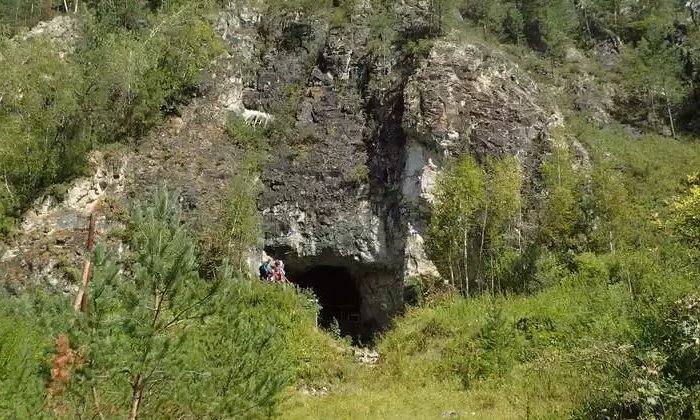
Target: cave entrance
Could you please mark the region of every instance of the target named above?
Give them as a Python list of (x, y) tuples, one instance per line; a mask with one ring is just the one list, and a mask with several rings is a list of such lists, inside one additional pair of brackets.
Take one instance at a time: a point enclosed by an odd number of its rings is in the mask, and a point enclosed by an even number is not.
[(330, 328), (336, 319), (342, 336), (350, 336), (356, 341), (362, 333), (361, 328), (361, 298), (357, 282), (348, 269), (344, 267), (325, 265), (316, 265), (294, 275), (290, 276), (290, 281), (305, 289), (311, 289), (318, 299), (321, 307), (318, 321), (320, 326), (324, 328)]

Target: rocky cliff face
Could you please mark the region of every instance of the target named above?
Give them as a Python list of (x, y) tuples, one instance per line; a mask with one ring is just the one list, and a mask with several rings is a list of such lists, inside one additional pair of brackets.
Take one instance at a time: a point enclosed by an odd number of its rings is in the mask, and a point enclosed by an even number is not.
[[(433, 30), (426, 6), (420, 1), (411, 6), (401, 2), (394, 6), (399, 23), (396, 40), (381, 52), (373, 45), (371, 29), (366, 24), (373, 12), (367, 4), (359, 4), (352, 22), (338, 29), (297, 18), (267, 23), (256, 10), (234, 5), (220, 17), (217, 28), (230, 47), (230, 57), (222, 58), (211, 80), (212, 89), (149, 138), (138, 150), (124, 154), (124, 169), (119, 169), (118, 185), (108, 190), (110, 199), (127, 203), (163, 178), (181, 193), (183, 207), (201, 221), (214, 206), (235, 166), (238, 152), (224, 137), (225, 113), (237, 113), (251, 123), (264, 124), (282, 116), (274, 113), (291, 109), (296, 137), (274, 143), (274, 153), (260, 175), (265, 187), (258, 205), (264, 217), (265, 252), (286, 261), (290, 279), (305, 278), (311, 283), (334, 282), (335, 278), (308, 278), (319, 267), (332, 267), (343, 272), (359, 293), (358, 313), (362, 330), (371, 331), (387, 325), (392, 314), (402, 310), (403, 283), (407, 276), (438, 275), (423, 248), (423, 235), (428, 223), (434, 179), (448, 158), (470, 152), (478, 156), (507, 153), (517, 155), (527, 169), (538, 159), (538, 142), (546, 137), (547, 126), (557, 122), (555, 115), (538, 105), (538, 87), (497, 51), (452, 37), (436, 40), (419, 54), (409, 53), (411, 42), (432, 38)], [(60, 260), (58, 251), (29, 267), (27, 249), (32, 243), (26, 234), (18, 239), (3, 256), (0, 269), (40, 277), (50, 262)], [(70, 232), (77, 238), (85, 234), (78, 222), (64, 226), (47, 216), (40, 220), (47, 235)], [(76, 255), (82, 241), (60, 242), (61, 252)], [(85, 215), (85, 209), (73, 206), (68, 210)], [(294, 95), (294, 107), (281, 107)]]
[(387, 55), (380, 55), (369, 46), (372, 31), (361, 22), (368, 22), (371, 9), (361, 5), (353, 22), (340, 29), (328, 29), (305, 22), (292, 22), (269, 33), (277, 47), (260, 55), (260, 70), (243, 94), (245, 108), (272, 113), (270, 103), (282, 100), (291, 84), (303, 92), (296, 118), (297, 128), (313, 140), (299, 145), (282, 144), (262, 174), (266, 188), (260, 202), (265, 224), (265, 251), (286, 260), (292, 277), (321, 264), (345, 268), (353, 276), (361, 293), (360, 318), (369, 327), (386, 325), (391, 314), (402, 309), (403, 280), (409, 276), (438, 275), (423, 248), (423, 235), (429, 219), (432, 188), (435, 176), (448, 158), (470, 152), (480, 157), (507, 153), (517, 155), (525, 167), (535, 167), (538, 141), (545, 138), (548, 125), (558, 122), (556, 115), (537, 105), (538, 87), (501, 53), (453, 37), (435, 41), (425, 56), (419, 57), (405, 52), (409, 43), (432, 37), (428, 10), (418, 1), (416, 5), (396, 4), (394, 13), (401, 18), (398, 38)]

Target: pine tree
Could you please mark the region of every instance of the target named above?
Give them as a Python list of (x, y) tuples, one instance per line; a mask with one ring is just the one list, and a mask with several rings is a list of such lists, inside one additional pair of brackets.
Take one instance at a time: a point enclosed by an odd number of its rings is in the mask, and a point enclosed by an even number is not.
[(81, 372), (82, 387), (77, 395), (83, 396), (78, 405), (86, 405), (84, 396), (93, 393), (97, 396), (89, 403), (94, 414), (106, 409), (121, 413), (131, 419), (136, 419), (143, 411), (152, 412), (167, 402), (167, 384), (178, 380), (181, 375), (181, 350), (195, 321), (207, 312), (206, 304), (217, 290), (217, 283), (206, 283), (197, 275), (193, 242), (183, 226), (173, 199), (164, 189), (157, 191), (153, 205), (135, 208), (131, 222), (133, 256), (128, 267), (118, 267), (100, 245), (95, 253), (94, 264), (95, 268), (90, 294), (90, 309), (78, 342), (86, 346), (85, 358), (89, 361)]
[(0, 294), (0, 418), (15, 419), (38, 419), (47, 418), (45, 411), (46, 396), (41, 375), (41, 371), (45, 368), (42, 363), (46, 357), (44, 350), (49, 343), (50, 338), (41, 331), (30, 319), (11, 313), (10, 308), (15, 304), (10, 298)]
[(242, 274), (236, 275), (225, 263), (209, 281), (200, 277), (195, 260), (195, 242), (184, 226), (174, 199), (163, 189), (158, 189), (151, 205), (135, 207), (129, 227), (131, 255), (117, 264), (101, 243), (94, 252), (94, 271), (87, 314), (78, 314), (77, 328), (71, 341), (81, 355), (69, 381), (66, 405), (74, 416), (116, 416), (130, 418), (259, 418), (269, 416), (280, 401), (281, 390), (291, 382), (290, 364), (275, 329), (266, 319), (247, 312), (244, 296), (251, 293), (249, 280)]

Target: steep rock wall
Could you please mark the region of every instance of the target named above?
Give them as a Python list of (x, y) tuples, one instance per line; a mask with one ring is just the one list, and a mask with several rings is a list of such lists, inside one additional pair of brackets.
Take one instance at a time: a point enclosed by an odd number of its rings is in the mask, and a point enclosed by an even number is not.
[[(360, 297), (361, 329), (370, 332), (383, 328), (403, 306), (403, 283), (408, 276), (438, 275), (423, 247), (435, 179), (448, 158), (471, 152), (479, 158), (506, 153), (518, 156), (527, 174), (536, 168), (547, 127), (560, 122), (556, 114), (538, 105), (539, 88), (500, 52), (454, 37), (437, 38), (423, 54), (408, 53), (410, 43), (435, 36), (428, 8), (430, 2), (397, 2), (392, 8), (397, 19), (396, 36), (388, 48), (378, 52), (369, 23), (374, 12), (367, 2), (359, 2), (351, 22), (339, 29), (299, 18), (266, 22), (260, 12), (235, 1), (220, 17), (216, 28), (229, 46), (229, 54), (217, 61), (206, 85), (211, 87), (135, 149), (117, 157), (118, 167), (107, 174), (108, 184), (99, 178), (103, 165), (97, 164), (98, 177), (76, 180), (68, 190), (79, 193), (83, 185), (98, 185), (99, 196), (84, 207), (40, 202), (24, 223), (42, 227), (17, 235), (0, 261), (4, 277), (37, 279), (68, 291), (70, 283), (58, 262), (69, 260), (70, 265), (79, 266), (88, 208), (106, 208), (117, 202), (124, 208), (163, 181), (179, 192), (181, 205), (197, 228), (207, 224), (241, 155), (224, 133), (227, 114), (234, 113), (257, 125), (281, 119), (280, 109), (295, 113), (289, 120), (294, 137), (273, 140), (274, 149), (260, 176), (265, 187), (259, 201), (265, 233), (264, 252), (285, 260), (291, 278), (313, 272), (315, 267), (337, 267), (348, 273)], [(118, 215), (106, 212), (100, 234), (119, 221)], [(291, 97), (295, 98), (294, 107), (284, 107)], [(60, 220), (75, 220), (71, 225), (60, 224)], [(37, 238), (36, 231), (43, 231), (46, 237)], [(316, 281), (334, 282), (332, 277)]]
[[(293, 85), (304, 92), (296, 118), (297, 128), (314, 140), (297, 144), (282, 144), (263, 171), (264, 192), (259, 205), (264, 216), (266, 253), (285, 260), (294, 274), (321, 265), (342, 266), (352, 273), (360, 291), (362, 321), (371, 329), (387, 325), (391, 315), (401, 310), (404, 279), (410, 276), (437, 276), (437, 270), (426, 255), (423, 244), (429, 218), (434, 180), (448, 158), (471, 152), (481, 160), (487, 155), (512, 154), (518, 156), (527, 173), (537, 166), (539, 141), (545, 139), (547, 127), (558, 121), (558, 116), (537, 105), (538, 87), (499, 52), (452, 37), (436, 41), (424, 58), (406, 54), (404, 46), (415, 40), (430, 37), (430, 22), (422, 2), (396, 4), (394, 12), (402, 17), (397, 39), (389, 56), (376, 54), (368, 45), (371, 29), (363, 24), (372, 11), (361, 5), (351, 25), (330, 30), (302, 22), (292, 24), (301, 36), (294, 42), (277, 40), (277, 48), (263, 57), (261, 68), (243, 96), (246, 107), (272, 113), (272, 103), (283, 100), (285, 87)], [(284, 37), (290, 31), (281, 29), (277, 37)]]

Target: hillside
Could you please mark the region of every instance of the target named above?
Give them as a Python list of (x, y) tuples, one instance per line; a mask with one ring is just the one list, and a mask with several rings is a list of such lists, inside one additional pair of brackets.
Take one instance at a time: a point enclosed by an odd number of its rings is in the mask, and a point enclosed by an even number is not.
[[(49, 2), (11, 0), (0, 11), (0, 205), (0, 415), (5, 418), (512, 418), (695, 418), (700, 416), (698, 252), (700, 248), (700, 144), (698, 69), (700, 3), (671, 0), (640, 1), (320, 0)], [(283, 260), (288, 284), (268, 284), (257, 279), (260, 260)]]

